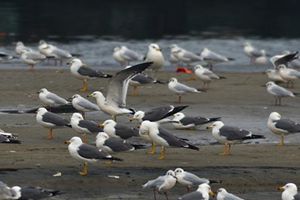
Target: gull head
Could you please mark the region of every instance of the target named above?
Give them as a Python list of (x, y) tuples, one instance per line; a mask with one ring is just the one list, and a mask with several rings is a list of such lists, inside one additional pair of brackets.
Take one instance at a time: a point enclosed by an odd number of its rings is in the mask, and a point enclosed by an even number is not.
[(24, 43), (20, 41), (19, 40), (16, 44), (16, 46), (20, 46), (18, 47), (24, 46)]
[(179, 174), (180, 175), (184, 174), (184, 170), (181, 168), (176, 168), (175, 171), (176, 178)]
[(105, 121), (102, 123), (103, 128), (104, 127), (109, 126), (113, 126), (113, 127), (117, 124), (114, 120), (110, 119)]
[(148, 46), (149, 50), (160, 51), (161, 51), (161, 50), (158, 44), (153, 43)]
[(42, 49), (46, 49), (51, 47), (45, 42), (47, 41), (41, 40), (39, 42), (39, 48)]
[(103, 145), (104, 142), (108, 139), (109, 139), (109, 135), (107, 133), (103, 132), (99, 132), (96, 137), (96, 143), (101, 143)]
[(216, 129), (214, 128), (218, 129), (222, 128), (224, 125), (225, 124), (221, 121), (217, 121), (211, 124), (211, 125), (206, 128), (211, 129), (209, 128), (214, 129)]
[(169, 83), (177, 83), (178, 81), (176, 78), (172, 77), (169, 81)]
[(279, 64), (277, 68), (280, 70), (283, 69), (286, 69), (286, 66), (284, 64), (280, 64), (280, 66)]
[(38, 93), (47, 93), (49, 91), (45, 88), (41, 88)]
[(210, 196), (214, 197), (215, 195), (212, 191), (210, 186), (206, 183), (202, 183), (204, 184), (200, 184), (198, 187), (197, 191), (201, 192), (202, 194), (202, 195), (206, 196), (210, 195)]
[(283, 192), (282, 195), (282, 199), (294, 199), (293, 197), (297, 194), (298, 190), (297, 192), (297, 186), (293, 183), (287, 183), (287, 184), (281, 187), (278, 187), (278, 190)]
[(70, 140), (65, 142), (66, 143), (72, 145), (74, 145), (78, 146), (82, 144), (83, 143), (81, 139), (82, 138), (76, 137), (72, 137)]
[(47, 112), (48, 112), (46, 108), (42, 107), (40, 107), (39, 109), (38, 107), (37, 113), (42, 115), (43, 114)]
[(81, 60), (77, 58), (74, 58), (70, 60), (67, 64), (71, 66), (76, 65), (80, 66), (84, 65)]
[(270, 81), (266, 83), (266, 87), (268, 88), (275, 85), (276, 84), (272, 81)]
[(96, 91), (88, 95), (88, 97), (93, 97), (97, 99), (104, 99), (102, 98), (106, 99), (105, 98), (102, 92), (98, 91)]
[(277, 112), (273, 112), (269, 115), (269, 119), (273, 121), (276, 120), (280, 120), (281, 119), (281, 115)]
[(14, 194), (13, 199), (20, 199), (22, 195), (21, 194), (21, 187), (17, 186), (12, 186), (14, 187), (11, 187), (12, 192), (13, 190), (13, 196)]
[(166, 175), (171, 176), (175, 178), (176, 176), (175, 177), (175, 172), (172, 170), (168, 170), (166, 173)]
[(251, 43), (247, 41), (248, 42), (244, 42), (244, 46), (252, 46), (252, 44)]
[(82, 97), (78, 94), (74, 94), (71, 98), (74, 99)]
[(179, 112), (174, 114), (174, 120), (175, 118), (180, 120), (181, 119), (185, 117), (185, 115), (183, 113)]
[(118, 46), (114, 48), (114, 52), (116, 52), (120, 50), (121, 48)]
[(71, 120), (83, 120), (83, 118), (82, 114), (78, 113), (73, 113), (71, 117)]
[(145, 112), (143, 111), (139, 111), (135, 112), (135, 113), (132, 118), (132, 119), (136, 119), (142, 121), (142, 119), (145, 115)]
[(202, 66), (198, 64), (198, 66), (197, 64), (194, 68), (195, 70), (199, 69), (203, 69), (203, 66)]
[(218, 195), (226, 195), (228, 192), (227, 193), (226, 189), (222, 188), (219, 188), (217, 192), (218, 192)]

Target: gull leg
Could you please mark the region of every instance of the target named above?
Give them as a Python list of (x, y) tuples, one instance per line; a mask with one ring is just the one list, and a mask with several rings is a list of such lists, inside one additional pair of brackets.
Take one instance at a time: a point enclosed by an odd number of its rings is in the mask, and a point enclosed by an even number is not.
[(117, 121), (116, 115), (112, 115), (112, 119), (115, 121)]
[(88, 90), (88, 81), (85, 79), (83, 79), (83, 86), (80, 91), (83, 92), (87, 92)]
[(31, 64), (29, 66), (29, 71), (34, 71), (34, 66), (35, 65)]
[(139, 95), (138, 92), (138, 87), (137, 86), (133, 86), (133, 96), (138, 96)]
[(285, 145), (284, 140), (284, 135), (282, 134), (281, 136), (280, 143), (278, 143), (278, 147), (279, 145), (280, 147)]
[(278, 97), (278, 105), (281, 106), (281, 97)]
[(223, 153), (219, 154), (225, 156), (226, 156), (230, 154), (230, 147), (228, 143), (225, 143), (224, 145), (224, 149)]
[(51, 140), (53, 139), (53, 130), (54, 129), (50, 128), (48, 134), (48, 139)]
[(185, 188), (187, 189), (187, 193), (191, 192), (190, 191), (190, 187), (188, 186)]
[(88, 173), (88, 166), (87, 162), (84, 162), (83, 167), (81, 172), (80, 170), (80, 175), (82, 176), (86, 176)]
[(84, 133), (83, 136), (83, 143), (87, 143), (86, 144), (88, 143), (88, 138), (86, 133)]
[(164, 192), (164, 194), (166, 198), (166, 200), (168, 200), (168, 196), (167, 192)]
[(153, 189), (154, 200), (158, 199), (156, 197), (156, 191), (157, 190)]
[(181, 99), (182, 99), (181, 95), (178, 95), (178, 103), (181, 103)]
[(153, 142), (152, 141), (151, 151), (148, 152), (148, 154), (152, 154), (152, 155), (156, 153), (156, 144)]
[(164, 160), (165, 158), (165, 147), (163, 146), (162, 145), (161, 150), (159, 160)]

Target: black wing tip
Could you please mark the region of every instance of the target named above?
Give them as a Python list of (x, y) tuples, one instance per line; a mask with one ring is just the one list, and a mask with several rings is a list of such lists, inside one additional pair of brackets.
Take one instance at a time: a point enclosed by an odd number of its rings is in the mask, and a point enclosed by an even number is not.
[(188, 148), (194, 150), (199, 151), (199, 148), (196, 146), (189, 144), (188, 143)]
[(237, 60), (236, 59), (231, 57), (227, 57), (228, 60), (231, 61)]
[(207, 121), (212, 122), (219, 121), (221, 118), (222, 117), (212, 117), (214, 118), (209, 118), (209, 120)]
[(227, 77), (223, 76), (219, 76), (220, 79), (227, 79)]
[(111, 157), (110, 160), (117, 161), (123, 161), (123, 159), (116, 157)]
[(261, 135), (252, 135), (252, 138), (255, 139), (265, 139), (265, 136)]

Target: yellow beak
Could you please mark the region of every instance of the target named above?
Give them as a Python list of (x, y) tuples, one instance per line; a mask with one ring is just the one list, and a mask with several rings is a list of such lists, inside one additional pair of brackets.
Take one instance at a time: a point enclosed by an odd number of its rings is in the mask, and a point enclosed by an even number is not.
[(210, 125), (205, 128), (207, 129), (212, 129), (213, 127), (214, 126)]
[(100, 128), (104, 128), (104, 124), (100, 124), (98, 125)]
[(68, 144), (72, 143), (68, 140), (64, 142), (64, 144)]
[(209, 194), (211, 197), (215, 197), (217, 195), (212, 191), (210, 189)]
[(284, 191), (284, 187), (282, 186), (281, 186), (276, 189), (282, 192)]

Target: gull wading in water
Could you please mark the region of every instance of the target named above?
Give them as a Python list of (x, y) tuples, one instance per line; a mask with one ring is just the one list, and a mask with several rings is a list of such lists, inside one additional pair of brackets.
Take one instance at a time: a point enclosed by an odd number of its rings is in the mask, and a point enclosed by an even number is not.
[(116, 121), (116, 116), (126, 114), (134, 114), (134, 110), (126, 108), (126, 101), (128, 86), (130, 79), (134, 77), (136, 74), (140, 73), (150, 66), (153, 62), (147, 62), (139, 64), (138, 64), (120, 71), (112, 78), (108, 85), (107, 96), (105, 97), (100, 91), (96, 91), (89, 95), (87, 96), (94, 97), (96, 100), (97, 104), (103, 112), (104, 112), (112, 116), (113, 120)]

